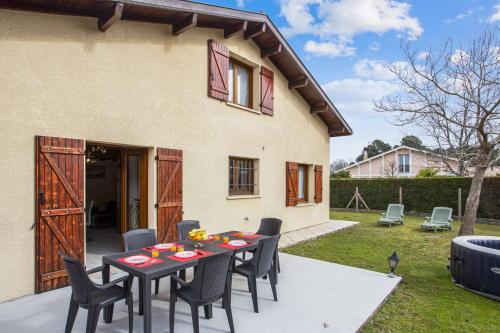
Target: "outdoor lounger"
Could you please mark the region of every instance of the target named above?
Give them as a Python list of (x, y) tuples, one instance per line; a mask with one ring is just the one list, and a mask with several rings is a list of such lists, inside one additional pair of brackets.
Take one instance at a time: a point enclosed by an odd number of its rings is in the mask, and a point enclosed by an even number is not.
[(452, 216), (452, 209), (447, 207), (434, 207), (431, 217), (427, 217), (421, 227), (424, 230), (433, 230), (437, 233), (437, 230), (452, 230), (452, 224), (451, 226)]
[(395, 225), (399, 224), (403, 225), (404, 223), (403, 219), (404, 213), (404, 205), (400, 204), (389, 204), (386, 212), (382, 213), (380, 218), (378, 222), (379, 225), (389, 225), (389, 227), (391, 227), (393, 223)]

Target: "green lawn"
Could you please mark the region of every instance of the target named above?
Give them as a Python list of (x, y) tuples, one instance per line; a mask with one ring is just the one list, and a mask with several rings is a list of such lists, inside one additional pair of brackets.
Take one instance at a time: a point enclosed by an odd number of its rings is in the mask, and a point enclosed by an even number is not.
[[(395, 249), (401, 259), (395, 274), (403, 277), (402, 282), (386, 303), (365, 327), (364, 332), (500, 332), (500, 303), (477, 295), (462, 289), (452, 284), (450, 274), (446, 267), (448, 260), (451, 239), (457, 234), (459, 223), (454, 222), (452, 232), (423, 232), (418, 229), (424, 218), (414, 217), (405, 217), (405, 225), (391, 228), (379, 227), (376, 222), (380, 215), (372, 213), (331, 212), (332, 219), (357, 221), (361, 223), (351, 228), (285, 249), (283, 252), (383, 272), (388, 272), (388, 257)], [(500, 235), (500, 226), (476, 225), (475, 235)]]

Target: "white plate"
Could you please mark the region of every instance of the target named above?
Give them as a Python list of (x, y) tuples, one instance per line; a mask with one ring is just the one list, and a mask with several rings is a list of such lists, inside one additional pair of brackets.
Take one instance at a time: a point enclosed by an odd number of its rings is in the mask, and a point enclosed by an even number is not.
[(137, 255), (139, 256), (132, 256), (125, 259), (125, 262), (131, 264), (141, 264), (146, 262), (149, 258), (145, 256), (141, 256)]
[(247, 245), (247, 242), (242, 240), (233, 240), (228, 243), (231, 246), (243, 246)]
[(164, 244), (159, 244), (155, 245), (155, 248), (159, 250), (165, 250), (170, 248), (174, 244), (170, 243), (166, 243)]
[(184, 252), (179, 252), (175, 253), (175, 256), (179, 258), (189, 258), (193, 257), (197, 255), (197, 253), (193, 251), (182, 251)]

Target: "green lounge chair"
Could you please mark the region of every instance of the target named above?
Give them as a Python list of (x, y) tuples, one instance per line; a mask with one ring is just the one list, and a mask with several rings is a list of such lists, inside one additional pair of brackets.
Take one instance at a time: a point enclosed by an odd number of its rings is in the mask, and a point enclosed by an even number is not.
[(433, 230), (436, 232), (439, 230), (452, 230), (452, 224), (451, 226), (452, 216), (452, 209), (447, 207), (434, 207), (431, 217), (427, 217), (421, 227), (424, 230)]
[(395, 225), (399, 224), (403, 225), (404, 223), (403, 219), (404, 213), (404, 205), (400, 204), (389, 204), (386, 212), (382, 213), (381, 212), (381, 217), (378, 222), (379, 225), (389, 225), (389, 227), (391, 227), (393, 223)]

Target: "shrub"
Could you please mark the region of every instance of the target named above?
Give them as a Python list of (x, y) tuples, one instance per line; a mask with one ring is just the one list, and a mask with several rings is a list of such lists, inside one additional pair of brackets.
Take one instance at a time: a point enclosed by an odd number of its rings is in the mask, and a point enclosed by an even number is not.
[(433, 168), (424, 168), (420, 170), (416, 176), (418, 178), (435, 177), (437, 176), (437, 170)]
[[(455, 216), (458, 212), (458, 188), (462, 188), (462, 214), (463, 214), (472, 178), (464, 177), (436, 177), (432, 178), (384, 178), (362, 179), (332, 179), (330, 183), (330, 208), (344, 208), (352, 197), (357, 186), (363, 198), (371, 209), (386, 210), (388, 203), (399, 203), (399, 187), (403, 188), (403, 202), (406, 211), (411, 211), (425, 213), (431, 213), (433, 208), (439, 206), (451, 207)], [(484, 179), (477, 216), (483, 218), (500, 219), (500, 177), (490, 177)]]
[(336, 179), (347, 179), (351, 178), (351, 175), (349, 171), (345, 170), (342, 170), (332, 173), (331, 178)]

